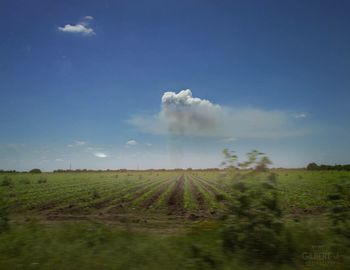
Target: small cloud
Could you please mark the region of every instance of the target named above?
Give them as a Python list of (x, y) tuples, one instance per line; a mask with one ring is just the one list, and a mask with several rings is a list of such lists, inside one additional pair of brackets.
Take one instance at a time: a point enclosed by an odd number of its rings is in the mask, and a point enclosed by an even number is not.
[(128, 146), (132, 146), (137, 145), (137, 141), (136, 141), (132, 139), (132, 140), (127, 141), (126, 144)]
[(94, 155), (95, 156), (99, 158), (105, 158), (108, 156), (104, 153), (100, 152), (95, 152)]
[(85, 16), (84, 19), (76, 24), (72, 25), (71, 24), (67, 24), (62, 27), (58, 27), (58, 30), (62, 32), (78, 34), (81, 34), (85, 36), (92, 36), (96, 34), (92, 28), (90, 27), (89, 26), (89, 21), (92, 21), (94, 18), (91, 16)]
[(150, 143), (146, 143), (146, 146), (151, 147), (153, 145)]
[(225, 138), (219, 141), (226, 143), (228, 143), (236, 141), (237, 139), (233, 137), (229, 137), (231, 138)]
[(294, 117), (298, 119), (299, 118), (305, 118), (308, 116), (304, 113), (298, 113), (300, 114), (295, 114)]
[(75, 140), (73, 144), (68, 144), (67, 147), (74, 147), (86, 145), (88, 143), (85, 141), (77, 140), (76, 142)]
[(63, 162), (64, 160), (60, 158), (55, 159), (56, 162)]
[(73, 33), (78, 33), (82, 34), (86, 36), (91, 36), (96, 34), (92, 28), (89, 28), (81, 24), (72, 25), (68, 24), (63, 27), (58, 27), (58, 30), (62, 32)]
[(84, 141), (75, 141), (75, 143), (77, 146), (81, 146), (86, 144), (88, 142)]

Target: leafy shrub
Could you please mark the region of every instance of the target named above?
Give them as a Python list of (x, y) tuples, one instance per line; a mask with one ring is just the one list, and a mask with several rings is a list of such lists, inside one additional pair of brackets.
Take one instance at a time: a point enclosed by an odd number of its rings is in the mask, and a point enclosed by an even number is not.
[[(272, 164), (272, 163), (268, 156), (263, 153), (256, 150), (251, 151), (246, 154), (247, 158), (247, 160), (243, 162), (239, 162), (238, 156), (237, 156), (235, 151), (227, 149), (223, 150), (224, 157), (224, 161), (220, 164), (225, 167), (226, 171), (227, 170), (232, 179), (237, 171), (237, 170), (244, 169), (242, 170), (252, 169), (257, 172), (264, 172), (268, 170), (268, 166)], [(246, 178), (246, 175), (243, 175), (242, 178)]]
[(1, 181), (1, 186), (3, 186), (12, 187), (13, 186), (13, 182), (11, 177), (7, 176), (4, 176), (2, 182)]
[(28, 172), (33, 173), (42, 173), (40, 169), (36, 168), (33, 169)]
[(47, 179), (44, 177), (39, 177), (37, 183), (40, 184), (47, 183)]
[(295, 252), (295, 247), (290, 232), (283, 222), (282, 217), (282, 213), (276, 188), (276, 175), (270, 174), (268, 177), (268, 181), (261, 183), (257, 186), (249, 186), (245, 183), (241, 182), (237, 182), (234, 186), (234, 199), (230, 207), (222, 233), (223, 243), (223, 247), (226, 252), (236, 252), (242, 254), (242, 257), (250, 261), (252, 257), (257, 259), (254, 261), (266, 262), (281, 263), (290, 262)]

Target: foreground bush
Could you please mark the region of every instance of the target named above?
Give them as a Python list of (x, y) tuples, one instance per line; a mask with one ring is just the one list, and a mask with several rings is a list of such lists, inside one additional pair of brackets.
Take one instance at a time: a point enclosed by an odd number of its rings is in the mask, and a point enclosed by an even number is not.
[(234, 199), (231, 203), (228, 214), (225, 221), (225, 227), (222, 233), (224, 250), (227, 252), (239, 252), (245, 259), (250, 260), (255, 257), (255, 261), (279, 263), (291, 263), (296, 249), (289, 230), (285, 226), (276, 188), (276, 177), (272, 173), (266, 181), (258, 184), (253, 187), (243, 182), (237, 182), (234, 186), (235, 191), (233, 195)]

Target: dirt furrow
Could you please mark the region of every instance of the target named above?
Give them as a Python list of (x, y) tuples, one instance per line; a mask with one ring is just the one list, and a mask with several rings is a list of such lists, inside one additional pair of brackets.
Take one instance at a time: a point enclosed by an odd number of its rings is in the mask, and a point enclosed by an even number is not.
[(142, 208), (146, 208), (146, 209), (150, 208), (153, 204), (157, 202), (157, 201), (160, 197), (167, 189), (171, 183), (170, 182), (163, 185), (151, 195), (148, 199), (144, 201), (141, 205)]
[(194, 185), (193, 179), (189, 178), (190, 189), (193, 197), (197, 202), (198, 208), (200, 210), (204, 210), (206, 209), (205, 200), (203, 195), (195, 184)]
[(169, 210), (169, 214), (172, 215), (183, 215), (185, 211), (184, 206), (184, 175), (183, 175), (178, 178), (178, 179), (174, 188), (169, 197), (167, 201), (167, 206)]

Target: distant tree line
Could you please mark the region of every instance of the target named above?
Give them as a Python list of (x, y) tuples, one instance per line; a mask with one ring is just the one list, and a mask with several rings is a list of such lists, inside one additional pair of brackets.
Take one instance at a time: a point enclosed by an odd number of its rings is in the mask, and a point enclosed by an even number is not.
[(17, 173), (17, 171), (15, 170), (5, 170), (1, 169), (0, 172), (1, 173)]
[(308, 170), (331, 170), (346, 171), (350, 171), (350, 164), (340, 165), (325, 165), (323, 164), (319, 165), (315, 163), (309, 163), (306, 168)]
[(92, 169), (74, 169), (76, 170), (70, 169), (60, 169), (52, 171), (55, 173), (59, 173), (74, 172), (78, 173), (81, 172), (125, 172), (128, 170), (124, 169), (118, 169), (112, 170), (114, 169), (108, 169), (104, 170), (100, 169), (96, 170)]
[[(6, 170), (0, 169), (0, 174), (3, 173), (27, 173), (27, 171), (22, 171), (10, 170)], [(41, 173), (42, 171), (40, 169), (36, 168), (32, 169), (28, 172), (31, 173)]]

